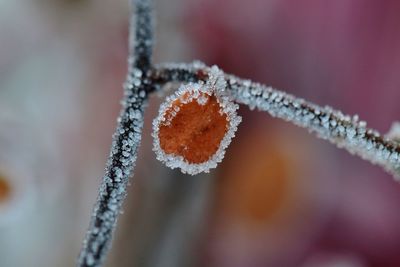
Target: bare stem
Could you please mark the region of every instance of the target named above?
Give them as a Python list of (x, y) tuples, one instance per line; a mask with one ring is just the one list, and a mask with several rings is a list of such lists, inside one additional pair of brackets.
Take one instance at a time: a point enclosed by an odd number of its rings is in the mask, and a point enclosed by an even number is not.
[[(113, 136), (113, 140), (110, 155), (106, 167), (105, 174), (102, 181), (90, 224), (78, 261), (78, 266), (101, 266), (110, 247), (113, 234), (122, 205), (125, 198), (129, 179), (131, 177), (137, 156), (137, 151), (140, 144), (143, 119), (144, 106), (146, 105), (150, 86), (148, 75), (148, 71), (151, 65), (152, 45), (152, 24), (151, 7), (148, 1), (144, 0), (138, 0), (133, 2), (135, 9), (135, 16), (130, 25), (130, 53), (127, 79), (124, 85), (125, 94), (123, 102), (123, 106), (118, 121), (118, 125), (116, 131)], [(136, 42), (132, 41), (134, 35)]]
[[(370, 162), (381, 166), (386, 170), (398, 178), (400, 173), (400, 146), (398, 142), (381, 136), (376, 130), (366, 127), (366, 122), (359, 120), (357, 115), (354, 116), (344, 115), (341, 111), (335, 110), (328, 106), (322, 107), (306, 101), (305, 100), (261, 84), (253, 82), (249, 80), (239, 78), (233, 75), (225, 74), (228, 88), (236, 102), (247, 105), (251, 109), (256, 109), (268, 112), (270, 115), (286, 120), (317, 134), (321, 138), (325, 139)], [(153, 81), (161, 85), (172, 81), (185, 82), (203, 80), (207, 79), (210, 68), (199, 62), (192, 63), (194, 64), (170, 63), (159, 65), (153, 70), (152, 77)]]

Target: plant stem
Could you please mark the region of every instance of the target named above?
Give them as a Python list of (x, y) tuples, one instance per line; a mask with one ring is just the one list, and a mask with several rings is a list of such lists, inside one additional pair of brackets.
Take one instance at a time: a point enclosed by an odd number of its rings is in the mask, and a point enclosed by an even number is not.
[(122, 109), (119, 116), (117, 129), (113, 136), (113, 140), (110, 154), (91, 220), (78, 261), (78, 266), (101, 266), (111, 245), (111, 241), (118, 217), (120, 213), (123, 202), (126, 196), (127, 187), (134, 168), (137, 156), (137, 152), (141, 139), (141, 133), (143, 126), (143, 119), (144, 107), (146, 106), (150, 84), (148, 77), (148, 71), (151, 66), (153, 26), (150, 1), (142, 0), (138, 0), (133, 3), (136, 16), (131, 20), (130, 27), (130, 44), (128, 64), (128, 73), (124, 88), (125, 92)]
[[(234, 75), (225, 74), (228, 90), (230, 90), (234, 101), (249, 106), (249, 108), (267, 112), (274, 117), (286, 120), (317, 134), (321, 138), (327, 140), (341, 148), (345, 149), (351, 153), (357, 155), (370, 162), (381, 166), (397, 178), (399, 178), (400, 172), (400, 146), (398, 142), (381, 136), (376, 130), (366, 127), (366, 122), (358, 120), (358, 115), (353, 116), (345, 115), (340, 111), (335, 110), (328, 106), (322, 107), (306, 101), (305, 100), (267, 86), (234, 76)], [(194, 64), (173, 63), (169, 63), (156, 66), (152, 73), (152, 80), (160, 86), (168, 82), (194, 82), (207, 79), (210, 68), (199, 62), (192, 63)]]

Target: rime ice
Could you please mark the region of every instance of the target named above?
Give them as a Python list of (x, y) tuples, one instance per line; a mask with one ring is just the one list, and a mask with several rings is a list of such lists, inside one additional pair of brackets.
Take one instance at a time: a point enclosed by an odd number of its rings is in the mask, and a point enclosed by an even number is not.
[(241, 120), (236, 113), (238, 106), (231, 101), (225, 90), (226, 84), (220, 71), (216, 67), (212, 69), (209, 79), (206, 84), (201, 82), (196, 84), (190, 83), (186, 85), (182, 85), (176, 93), (172, 96), (167, 98), (165, 103), (161, 105), (159, 115), (154, 121), (153, 126), (154, 150), (157, 154), (157, 158), (171, 168), (180, 168), (184, 173), (195, 174), (202, 172), (208, 172), (210, 168), (215, 168), (217, 163), (221, 161), (225, 153), (225, 149), (229, 144)]
[(400, 122), (396, 122), (398, 121), (394, 122), (393, 123), (389, 131), (386, 135), (386, 137), (395, 141), (399, 143), (400, 143)]

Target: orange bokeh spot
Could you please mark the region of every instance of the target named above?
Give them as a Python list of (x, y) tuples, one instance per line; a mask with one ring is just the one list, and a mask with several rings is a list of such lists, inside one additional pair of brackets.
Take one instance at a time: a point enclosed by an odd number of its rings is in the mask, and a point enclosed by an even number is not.
[[(173, 102), (171, 107), (165, 112), (164, 117), (170, 124), (164, 123), (160, 125), (158, 137), (159, 137), (161, 149), (167, 154), (172, 154), (178, 156), (182, 156), (189, 164), (197, 164), (206, 162), (216, 153), (229, 127), (229, 122), (226, 114), (220, 112), (221, 108), (214, 95), (210, 96), (201, 92), (199, 96), (208, 100), (205, 104), (199, 104), (195, 98), (190, 102), (184, 103), (188, 96), (188, 92)], [(173, 113), (175, 108), (179, 108), (175, 116)]]
[(239, 221), (253, 225), (278, 224), (283, 217), (290, 209), (288, 202), (292, 194), (291, 189), (292, 185), (293, 172), (298, 170), (291, 156), (281, 147), (279, 138), (263, 133), (258, 136), (256, 134), (244, 141), (244, 142), (233, 148), (231, 155), (224, 163), (223, 168), (217, 189), (218, 209), (222, 216), (227, 218), (231, 221)]
[(11, 186), (5, 177), (0, 174), (0, 203), (7, 201), (11, 195), (12, 190)]

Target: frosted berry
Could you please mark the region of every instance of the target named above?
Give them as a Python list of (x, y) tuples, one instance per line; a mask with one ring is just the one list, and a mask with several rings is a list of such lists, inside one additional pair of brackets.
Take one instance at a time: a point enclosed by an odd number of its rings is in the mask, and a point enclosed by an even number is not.
[(228, 146), (241, 119), (236, 113), (238, 105), (234, 104), (226, 94), (224, 80), (217, 68), (213, 68), (210, 74), (210, 80), (206, 83), (191, 83), (186, 85), (182, 85), (175, 94), (167, 98), (164, 104), (161, 105), (158, 117), (154, 121), (153, 126), (154, 148), (158, 158), (168, 166), (172, 168), (180, 168), (184, 173), (195, 174), (202, 172), (208, 172), (210, 168), (215, 168), (218, 162), (222, 160), (225, 152), (225, 148)]

